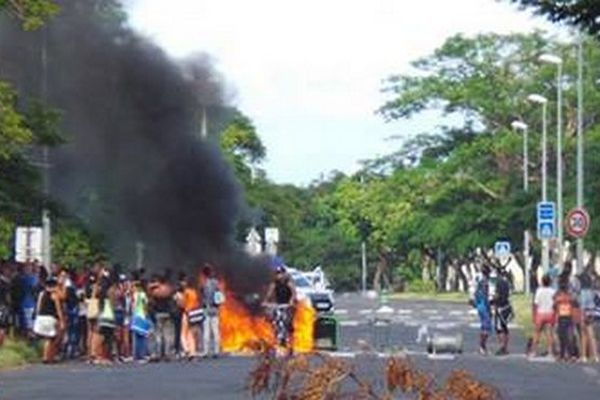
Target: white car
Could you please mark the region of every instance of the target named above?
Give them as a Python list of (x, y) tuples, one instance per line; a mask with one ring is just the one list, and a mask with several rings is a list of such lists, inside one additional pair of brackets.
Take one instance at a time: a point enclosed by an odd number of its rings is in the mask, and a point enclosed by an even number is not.
[(334, 311), (334, 304), (333, 295), (331, 290), (317, 288), (312, 284), (311, 279), (308, 278), (304, 272), (289, 268), (287, 270), (293, 280), (299, 300), (309, 299), (313, 307), (318, 313), (328, 313)]

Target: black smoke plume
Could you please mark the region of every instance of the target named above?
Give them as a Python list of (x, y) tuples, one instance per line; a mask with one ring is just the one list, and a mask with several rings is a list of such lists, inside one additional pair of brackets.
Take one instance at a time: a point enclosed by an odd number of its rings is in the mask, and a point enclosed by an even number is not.
[(207, 58), (197, 57), (183, 65), (169, 59), (161, 49), (129, 28), (122, 20), (119, 8), (115, 8), (112, 0), (61, 0), (61, 14), (48, 23), (42, 31), (23, 32), (5, 18), (0, 25), (0, 74), (14, 83), (20, 93), (32, 97), (42, 97), (48, 104), (63, 111), (63, 129), (69, 142), (52, 151), (51, 194), (87, 223), (94, 231), (102, 233), (114, 259), (131, 263), (135, 255), (135, 242), (144, 242), (146, 265), (153, 269), (169, 268), (175, 270), (194, 268), (205, 260), (217, 264), (230, 283), (244, 292), (266, 277), (267, 269), (253, 264), (237, 250), (233, 240), (242, 197), (233, 175), (214, 144), (200, 139), (200, 107), (221, 112), (227, 108), (224, 84)]

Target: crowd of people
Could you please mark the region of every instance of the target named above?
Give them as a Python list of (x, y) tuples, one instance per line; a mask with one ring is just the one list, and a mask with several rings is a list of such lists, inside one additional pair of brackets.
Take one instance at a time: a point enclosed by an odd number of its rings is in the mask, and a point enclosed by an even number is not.
[(559, 275), (545, 274), (542, 279), (542, 285), (536, 289), (533, 301), (533, 316), (535, 329), (529, 352), (532, 356), (538, 354), (539, 337), (544, 334), (546, 342), (546, 350), (541, 354), (552, 357), (556, 357), (562, 361), (599, 362), (596, 333), (596, 326), (600, 318), (600, 281), (595, 275), (585, 272), (574, 276), (571, 262), (566, 262)]
[(135, 361), (142, 363), (157, 360), (186, 359), (190, 360), (201, 357), (217, 357), (220, 353), (219, 308), (225, 299), (213, 268), (207, 263), (198, 274), (188, 275), (181, 273), (175, 279), (170, 272), (148, 276), (143, 270), (129, 272), (117, 265), (110, 267), (102, 263), (78, 271), (57, 267), (49, 272), (37, 263), (20, 263), (2, 262), (0, 266), (0, 347), (8, 333), (26, 340), (43, 342), (43, 362), (52, 363), (63, 360), (84, 358), (89, 362), (99, 364)]
[[(547, 273), (542, 276), (541, 285), (536, 287), (532, 297), (532, 314), (534, 329), (533, 336), (528, 342), (526, 353), (530, 356), (543, 356), (555, 358), (562, 361), (600, 362), (597, 344), (597, 326), (600, 321), (600, 279), (589, 271), (574, 275), (571, 262), (566, 262), (558, 274)], [(499, 344), (496, 355), (508, 355), (509, 333), (509, 322), (514, 318), (514, 311), (510, 300), (511, 288), (511, 280), (506, 270), (501, 268), (495, 270), (495, 278), (491, 278), (492, 268), (484, 266), (473, 287), (471, 295), (471, 303), (476, 308), (480, 321), (480, 353), (488, 354), (487, 340), (495, 330)], [(544, 335), (545, 350), (539, 352), (540, 339)]]

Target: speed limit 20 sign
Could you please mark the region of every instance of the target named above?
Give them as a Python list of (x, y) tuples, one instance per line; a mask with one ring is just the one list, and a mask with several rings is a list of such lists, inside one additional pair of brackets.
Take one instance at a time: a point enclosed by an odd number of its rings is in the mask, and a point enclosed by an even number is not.
[(565, 221), (568, 234), (576, 238), (580, 238), (584, 237), (587, 233), (589, 229), (590, 225), (590, 217), (587, 211), (583, 208), (578, 208), (573, 209), (568, 213)]

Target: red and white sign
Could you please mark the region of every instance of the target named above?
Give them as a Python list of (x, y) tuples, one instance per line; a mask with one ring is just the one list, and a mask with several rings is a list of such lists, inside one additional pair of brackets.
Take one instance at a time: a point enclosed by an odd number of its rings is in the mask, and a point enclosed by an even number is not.
[(568, 234), (576, 238), (580, 238), (584, 237), (587, 233), (589, 229), (590, 225), (590, 217), (587, 211), (583, 208), (574, 208), (568, 213), (565, 221), (566, 227)]

